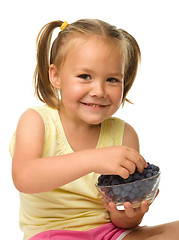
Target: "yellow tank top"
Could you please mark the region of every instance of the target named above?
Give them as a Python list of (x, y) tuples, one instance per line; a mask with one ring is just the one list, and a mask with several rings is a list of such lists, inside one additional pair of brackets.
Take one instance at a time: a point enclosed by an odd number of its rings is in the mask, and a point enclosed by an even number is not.
[[(99, 175), (93, 172), (59, 188), (51, 191), (37, 194), (28, 194), (20, 193), (20, 227), (24, 234), (24, 240), (26, 240), (38, 233), (52, 229), (55, 230), (75, 230), (83, 231), (98, 227), (106, 223), (110, 222), (109, 215), (101, 203), (100, 196), (95, 186)], [(56, 156), (73, 152), (68, 142), (57, 110), (45, 105), (44, 106), (34, 107), (33, 109), (37, 111), (43, 119), (45, 127), (45, 137), (43, 153), (43, 157)], [(111, 117), (111, 118), (104, 120), (101, 125), (100, 134), (96, 148), (118, 145), (122, 145), (125, 122), (117, 118)], [(15, 134), (14, 134), (10, 144), (10, 152), (12, 158), (13, 154), (15, 141)]]

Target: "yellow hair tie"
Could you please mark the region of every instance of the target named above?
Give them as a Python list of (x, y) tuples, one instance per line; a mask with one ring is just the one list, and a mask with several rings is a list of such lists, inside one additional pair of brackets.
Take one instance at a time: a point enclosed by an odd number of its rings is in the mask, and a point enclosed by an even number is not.
[(67, 21), (64, 21), (60, 27), (61, 30), (63, 31), (68, 25)]

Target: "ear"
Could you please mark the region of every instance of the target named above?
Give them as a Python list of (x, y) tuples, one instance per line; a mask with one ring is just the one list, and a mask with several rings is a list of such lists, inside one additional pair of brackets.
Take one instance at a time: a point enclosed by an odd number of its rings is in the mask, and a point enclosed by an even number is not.
[(52, 85), (57, 89), (61, 89), (61, 83), (60, 78), (59, 76), (57, 67), (53, 64), (51, 64), (49, 68), (49, 78)]

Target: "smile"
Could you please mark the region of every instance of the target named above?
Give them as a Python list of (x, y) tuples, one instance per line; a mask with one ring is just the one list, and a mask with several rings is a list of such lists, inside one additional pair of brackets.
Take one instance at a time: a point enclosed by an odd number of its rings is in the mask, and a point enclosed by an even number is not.
[(84, 102), (85, 105), (93, 107), (104, 107), (104, 105), (95, 104), (85, 103)]
[(88, 103), (80, 102), (84, 105), (92, 108), (103, 108), (107, 106), (105, 105), (92, 103)]

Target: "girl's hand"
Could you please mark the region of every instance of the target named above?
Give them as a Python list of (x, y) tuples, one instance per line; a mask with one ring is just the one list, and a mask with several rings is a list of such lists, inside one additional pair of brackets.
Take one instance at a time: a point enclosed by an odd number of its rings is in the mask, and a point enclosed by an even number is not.
[(135, 172), (136, 166), (139, 172), (143, 172), (143, 169), (148, 166), (147, 165), (145, 159), (141, 156), (139, 152), (132, 148), (124, 146), (112, 146), (114, 147), (110, 147), (95, 149), (94, 156), (92, 156), (92, 158), (91, 162), (93, 166), (93, 171), (100, 174), (109, 175), (119, 175), (125, 179), (129, 177), (129, 175)]
[(141, 222), (144, 215), (149, 209), (149, 204), (146, 200), (142, 202), (140, 207), (138, 208), (133, 208), (130, 202), (125, 202), (124, 205), (125, 210), (118, 210), (113, 202), (110, 202), (108, 205), (104, 199), (102, 199), (103, 204), (105, 208), (109, 211), (111, 220), (114, 225), (121, 228), (132, 228), (138, 226)]
[[(132, 228), (137, 226), (141, 223), (142, 219), (146, 212), (148, 212), (149, 208), (149, 205), (151, 205), (151, 203), (149, 204), (147, 200), (144, 200), (139, 208), (133, 208), (130, 202), (125, 202), (124, 205), (125, 210), (118, 210), (113, 202), (110, 202), (109, 204), (103, 199), (102, 198), (102, 202), (107, 211), (109, 212), (112, 223), (118, 227), (123, 228)], [(159, 193), (159, 188), (155, 197), (155, 198), (157, 197)]]

